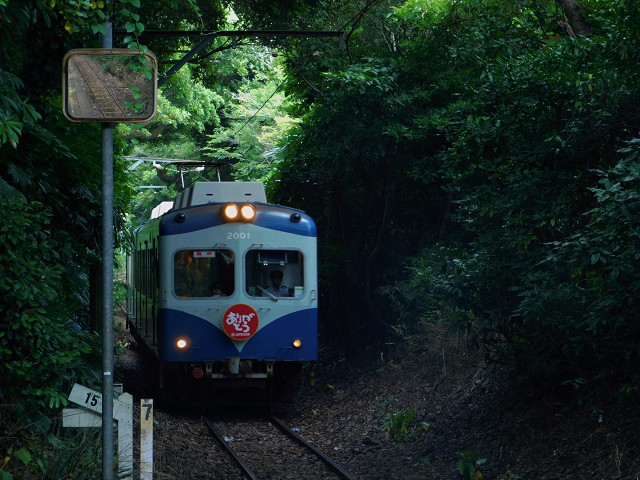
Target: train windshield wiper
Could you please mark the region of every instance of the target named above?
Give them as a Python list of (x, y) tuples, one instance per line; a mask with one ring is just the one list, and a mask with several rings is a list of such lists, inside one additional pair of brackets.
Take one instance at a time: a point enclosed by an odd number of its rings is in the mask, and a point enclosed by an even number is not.
[(259, 285), (256, 285), (257, 288), (262, 292), (268, 296), (274, 301), (276, 302), (278, 301), (278, 297), (265, 289)]

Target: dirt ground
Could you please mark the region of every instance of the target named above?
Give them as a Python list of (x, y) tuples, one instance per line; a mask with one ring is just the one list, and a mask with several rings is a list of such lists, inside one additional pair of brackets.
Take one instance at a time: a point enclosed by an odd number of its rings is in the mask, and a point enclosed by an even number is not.
[(360, 479), (443, 479), (478, 478), (507, 480), (528, 479), (623, 479), (640, 480), (640, 408), (616, 404), (585, 408), (564, 404), (553, 398), (526, 397), (506, 391), (501, 375), (484, 367), (481, 355), (466, 350), (463, 344), (444, 337), (428, 348), (403, 350), (387, 355), (369, 355), (368, 359), (350, 361), (343, 357), (324, 358), (316, 370), (316, 388), (307, 390), (296, 406), (296, 414), (289, 419), (290, 424), (300, 423), (314, 441), (338, 441), (334, 450), (342, 463)]
[[(478, 479), (517, 480), (521, 479), (572, 480), (617, 479), (640, 480), (640, 410), (638, 406), (617, 404), (583, 407), (533, 395), (524, 396), (507, 390), (501, 374), (485, 367), (480, 354), (467, 348), (462, 340), (456, 340), (443, 333), (437, 338), (384, 350), (366, 349), (352, 357), (325, 343), (315, 369), (315, 386), (306, 386), (299, 399), (279, 416), (360, 479)], [(212, 474), (212, 463), (226, 460), (211, 460), (212, 452), (201, 455), (205, 431), (174, 413), (157, 411), (156, 458), (167, 459), (190, 452), (189, 468), (171, 472), (168, 463), (160, 464), (156, 478), (234, 478), (232, 474)], [(123, 351), (116, 363), (128, 375), (135, 371), (129, 354)], [(232, 467), (215, 463), (219, 472)]]

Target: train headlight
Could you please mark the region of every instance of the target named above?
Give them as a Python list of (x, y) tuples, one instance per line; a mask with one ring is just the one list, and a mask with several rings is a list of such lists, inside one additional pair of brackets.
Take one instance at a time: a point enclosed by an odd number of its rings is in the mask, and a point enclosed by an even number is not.
[(229, 204), (225, 206), (223, 211), (226, 218), (230, 220), (234, 220), (238, 217), (239, 211), (237, 205), (233, 204)]
[(301, 340), (299, 339), (295, 339), (293, 342), (293, 347), (297, 349), (301, 348), (302, 344)]
[(253, 206), (248, 204), (246, 204), (241, 207), (240, 212), (242, 218), (248, 221), (250, 221), (254, 219), (256, 215), (256, 214), (255, 210)]
[(176, 342), (175, 344), (178, 349), (180, 350), (184, 350), (188, 346), (188, 342), (187, 339), (183, 338), (179, 338)]
[(256, 216), (256, 212), (255, 207), (249, 204), (245, 204), (240, 207), (235, 204), (227, 204), (223, 209), (223, 214), (226, 219), (230, 221), (234, 221), (240, 219), (246, 221), (253, 221)]

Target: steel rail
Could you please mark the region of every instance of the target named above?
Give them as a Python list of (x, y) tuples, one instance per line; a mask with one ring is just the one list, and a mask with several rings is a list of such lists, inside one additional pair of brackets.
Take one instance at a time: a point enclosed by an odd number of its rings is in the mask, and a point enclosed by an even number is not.
[[(332, 470), (342, 478), (348, 480), (358, 480), (340, 465), (329, 457), (315, 446), (293, 430), (277, 417), (273, 416), (269, 416), (269, 421), (284, 433), (289, 436), (305, 448), (310, 450)], [(252, 480), (260, 480), (243, 460), (218, 431), (211, 420), (203, 418), (208, 427), (211, 432), (218, 440), (226, 450), (234, 459), (242, 469), (245, 474)]]
[(334, 471), (347, 480), (358, 480), (353, 476), (340, 465), (329, 457), (315, 446), (289, 427), (281, 420), (279, 418), (272, 415), (270, 417), (270, 421), (285, 433), (305, 447), (312, 451)]
[(213, 424), (208, 418), (204, 418), (204, 420), (212, 434), (217, 438), (222, 445), (227, 451), (233, 457), (244, 472), (251, 480), (260, 480), (253, 472), (245, 462), (241, 459), (237, 453), (217, 430)]
[[(104, 114), (104, 108), (110, 109), (109, 114), (113, 114), (113, 109), (118, 110), (125, 116), (129, 116), (125, 110), (117, 99), (115, 94), (111, 91), (110, 87), (106, 84), (101, 75), (103, 72), (98, 70), (98, 67), (93, 62), (87, 61), (87, 65), (98, 81), (101, 87), (102, 87), (102, 91), (106, 93), (106, 98), (100, 99), (104, 102), (106, 99), (107, 103), (103, 108), (103, 104), (99, 107), (103, 109)], [(111, 102), (108, 102), (110, 98)]]
[(93, 64), (80, 56), (77, 56), (76, 60), (79, 70), (91, 92), (92, 95), (96, 101), (95, 106), (100, 109), (104, 117), (115, 112), (112, 110), (117, 110), (127, 117), (127, 113), (118, 102), (115, 96), (110, 90), (99, 74), (103, 72), (96, 72)]

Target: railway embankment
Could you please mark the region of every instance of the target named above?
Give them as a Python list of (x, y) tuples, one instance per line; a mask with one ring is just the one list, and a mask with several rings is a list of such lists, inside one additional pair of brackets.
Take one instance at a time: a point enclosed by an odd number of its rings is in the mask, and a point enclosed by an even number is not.
[[(545, 397), (506, 388), (504, 375), (498, 370), (485, 368), (482, 354), (443, 334), (420, 344), (394, 350), (365, 349), (356, 358), (347, 358), (340, 349), (325, 345), (316, 368), (315, 386), (306, 388), (299, 398), (280, 416), (308, 440), (330, 455), (358, 479), (442, 479), (479, 478), (504, 480), (535, 479), (636, 479), (640, 473), (639, 408), (621, 404), (581, 406), (559, 398)], [(156, 409), (156, 479), (234, 479), (238, 469), (221, 449), (202, 448), (203, 442), (211, 442), (207, 428), (197, 412)], [(137, 367), (136, 351), (128, 351), (116, 361), (125, 366), (125, 376), (134, 377), (145, 373)]]

